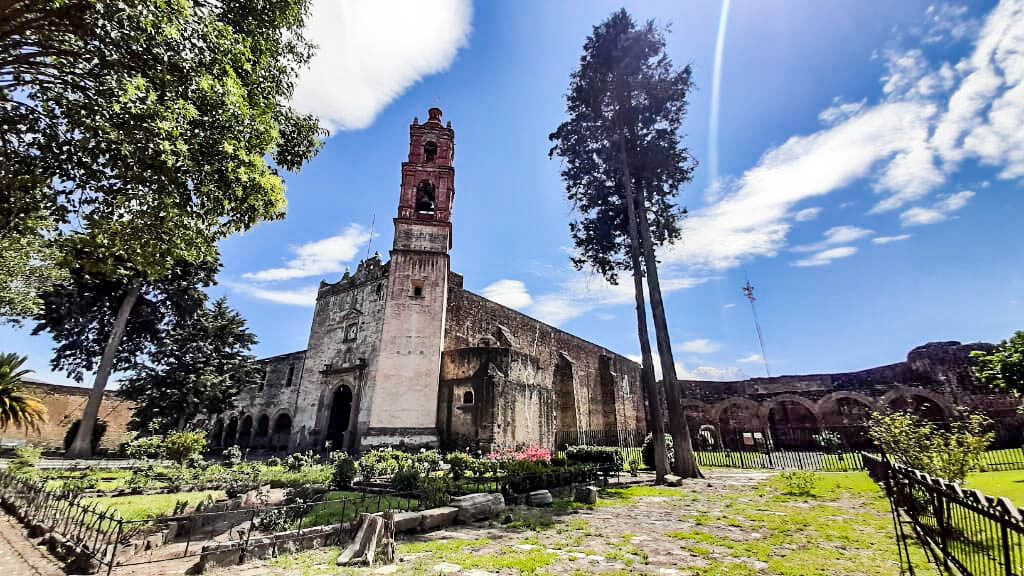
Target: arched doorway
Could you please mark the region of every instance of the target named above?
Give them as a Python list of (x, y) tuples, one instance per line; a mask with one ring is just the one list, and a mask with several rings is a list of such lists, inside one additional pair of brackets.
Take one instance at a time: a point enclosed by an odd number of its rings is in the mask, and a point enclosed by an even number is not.
[(758, 404), (745, 398), (731, 398), (717, 404), (714, 410), (716, 414), (717, 426), (723, 446), (733, 450), (752, 449), (757, 447), (757, 439), (761, 438), (762, 424), (758, 415)]
[(929, 397), (911, 392), (898, 395), (889, 400), (888, 406), (891, 410), (909, 412), (924, 420), (934, 422), (943, 422), (948, 420), (948, 416), (944, 407)]
[(221, 418), (217, 418), (214, 423), (208, 436), (208, 441), (211, 447), (219, 447), (222, 445), (224, 430), (224, 423)]
[(252, 437), (253, 425), (253, 418), (249, 415), (247, 415), (242, 419), (238, 437), (238, 443), (241, 448), (245, 449), (250, 445)]
[(238, 420), (237, 416), (231, 416), (224, 434), (222, 446), (229, 447), (237, 444), (237, 440)]
[(257, 420), (256, 428), (254, 436), (254, 445), (260, 447), (264, 447), (266, 446), (269, 433), (270, 421), (268, 414), (262, 414)]
[(811, 449), (815, 447), (814, 436), (819, 432), (817, 418), (805, 402), (793, 399), (781, 399), (771, 404), (767, 413), (767, 418), (773, 441), (776, 447), (791, 449)]
[(286, 450), (288, 447), (292, 426), (292, 418), (286, 413), (281, 413), (275, 419), (273, 427), (272, 446), (278, 450)]
[(577, 405), (574, 366), (570, 359), (564, 354), (559, 354), (553, 373), (553, 385), (557, 409), (556, 416), (556, 428), (559, 432), (578, 433), (579, 429), (579, 418)]
[(334, 392), (325, 441), (330, 441), (333, 449), (339, 450), (345, 448), (345, 438), (351, 422), (351, 416), (353, 397), (352, 389), (347, 385), (341, 385)]

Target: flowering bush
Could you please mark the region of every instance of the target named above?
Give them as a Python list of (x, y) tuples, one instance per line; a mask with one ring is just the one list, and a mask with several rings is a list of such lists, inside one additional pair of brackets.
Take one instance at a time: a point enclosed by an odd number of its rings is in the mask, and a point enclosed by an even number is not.
[(535, 445), (532, 445), (524, 449), (518, 450), (504, 449), (492, 452), (486, 457), (493, 461), (520, 461), (543, 462), (549, 462), (551, 458), (551, 451), (547, 449), (541, 448)]

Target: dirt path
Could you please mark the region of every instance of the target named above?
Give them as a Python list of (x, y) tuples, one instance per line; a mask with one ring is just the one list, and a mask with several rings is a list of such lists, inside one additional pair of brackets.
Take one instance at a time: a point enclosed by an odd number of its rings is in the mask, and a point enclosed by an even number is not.
[(65, 576), (59, 564), (46, 553), (36, 548), (26, 536), (23, 527), (13, 518), (0, 510), (0, 576)]

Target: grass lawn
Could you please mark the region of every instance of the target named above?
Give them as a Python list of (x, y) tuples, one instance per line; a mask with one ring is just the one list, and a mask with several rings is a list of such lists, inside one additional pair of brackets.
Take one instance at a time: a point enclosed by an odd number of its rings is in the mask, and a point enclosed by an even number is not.
[(185, 500), (190, 508), (207, 499), (217, 500), (225, 497), (224, 491), (203, 491), (179, 493), (88, 498), (84, 501), (88, 503), (97, 502), (109, 509), (117, 510), (125, 520), (141, 520), (156, 517), (167, 516), (172, 514), (178, 502)]
[[(312, 503), (308, 512), (302, 517), (301, 526), (308, 527), (326, 525), (346, 522), (356, 519), (361, 512), (375, 513), (381, 510), (396, 509), (408, 510), (415, 509), (419, 501), (413, 498), (366, 494), (344, 491), (333, 491), (326, 494), (323, 502)], [(293, 528), (298, 528), (300, 524), (296, 519)]]
[(1024, 470), (1013, 470), (1011, 471), (1002, 471), (973, 473), (969, 475), (965, 484), (966, 488), (979, 490), (987, 495), (997, 497), (1007, 497), (1017, 506), (1024, 505)]
[[(562, 502), (552, 510), (511, 508), (513, 523), (456, 527), (451, 538), (435, 540), (420, 538), (398, 543), (399, 574), (429, 576), (437, 573), (441, 562), (458, 565), (462, 571), (479, 570), (502, 575), (610, 575), (676, 573), (704, 576), (897, 576), (900, 571), (888, 504), (880, 489), (863, 473), (815, 473), (810, 493), (794, 494), (794, 483), (780, 476), (752, 471), (708, 471), (706, 481), (690, 482), (680, 488), (642, 486), (604, 490), (598, 505), (589, 508)], [(327, 548), (278, 557), (260, 568), (248, 567), (246, 576), (317, 576), (331, 574), (371, 575), (374, 569), (334, 567), (339, 548)], [(915, 567), (926, 567), (922, 551), (914, 548)]]

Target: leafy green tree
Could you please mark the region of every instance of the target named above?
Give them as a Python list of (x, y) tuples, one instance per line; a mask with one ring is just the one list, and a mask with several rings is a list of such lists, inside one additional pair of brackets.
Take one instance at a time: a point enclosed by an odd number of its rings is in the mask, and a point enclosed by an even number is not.
[(21, 324), (21, 319), (32, 316), (41, 310), (42, 304), (38, 294), (66, 280), (67, 276), (66, 272), (56, 264), (60, 255), (51, 241), (54, 231), (45, 224), (29, 221), (26, 233), (0, 232), (0, 320), (15, 324)]
[(37, 429), (39, 423), (45, 421), (46, 415), (45, 406), (36, 398), (25, 392), (24, 387), (24, 378), (32, 372), (22, 367), (27, 358), (13, 353), (0, 354), (0, 430), (5, 430), (11, 425), (33, 429)]
[(18, 227), (32, 206), (54, 217), (62, 234), (85, 235), (94, 248), (86, 266), (93, 277), (122, 285), (117, 313), (112, 317), (80, 433), (69, 454), (87, 456), (90, 430), (133, 308), (144, 290), (192, 264), (217, 261), (216, 242), (225, 236), (284, 215), (284, 185), (277, 169), (296, 170), (317, 152), (322, 132), (314, 117), (298, 114), (288, 106), (297, 71), (308, 62), (313, 49), (302, 34), (310, 0), (187, 0), (155, 3), (144, 0), (43, 0), (0, 8), (0, 104), (2, 108), (0, 188), (12, 198), (11, 222), (0, 225)]
[(990, 352), (972, 351), (970, 355), (975, 364), (972, 368), (972, 372), (979, 381), (992, 388), (1015, 393), (1024, 393), (1024, 331), (1017, 331), (1008, 339), (1001, 342)]
[(948, 430), (908, 412), (898, 411), (884, 413), (876, 412), (871, 415), (867, 423), (870, 437), (889, 459), (897, 463), (946, 480), (960, 483), (964, 481), (969, 473), (977, 469), (982, 455), (995, 438), (995, 433), (990, 431), (992, 423), (984, 414), (960, 409)]
[[(555, 144), (550, 153), (564, 159), (563, 179), (578, 216), (569, 226), (578, 254), (572, 260), (576, 268), (591, 267), (614, 284), (621, 269), (633, 272), (638, 330), (643, 358), (643, 378), (650, 383), (654, 379), (643, 293), (643, 278), (647, 280), (675, 454), (674, 469), (682, 477), (700, 477), (683, 411), (658, 276), (655, 248), (680, 238), (684, 211), (674, 201), (680, 187), (691, 179), (696, 164), (679, 138), (691, 83), (689, 66), (676, 71), (665, 53), (664, 32), (651, 21), (638, 26), (624, 9), (593, 29), (585, 44), (579, 67), (572, 75), (567, 100), (568, 119), (550, 137)], [(647, 388), (656, 457), (663, 452), (658, 390), (653, 385)]]
[(249, 351), (257, 342), (256, 337), (248, 331), (244, 318), (228, 306), (225, 298), (215, 300), (211, 307), (202, 307), (193, 314), (174, 320), (161, 339), (145, 356), (145, 362), (137, 362), (130, 368), (131, 376), (121, 381), (120, 392), (124, 397), (135, 402), (137, 406), (130, 424), (134, 429), (157, 433), (184, 429), (197, 415), (222, 413), (230, 409), (236, 396), (243, 387), (261, 381), (262, 369), (256, 365)]

